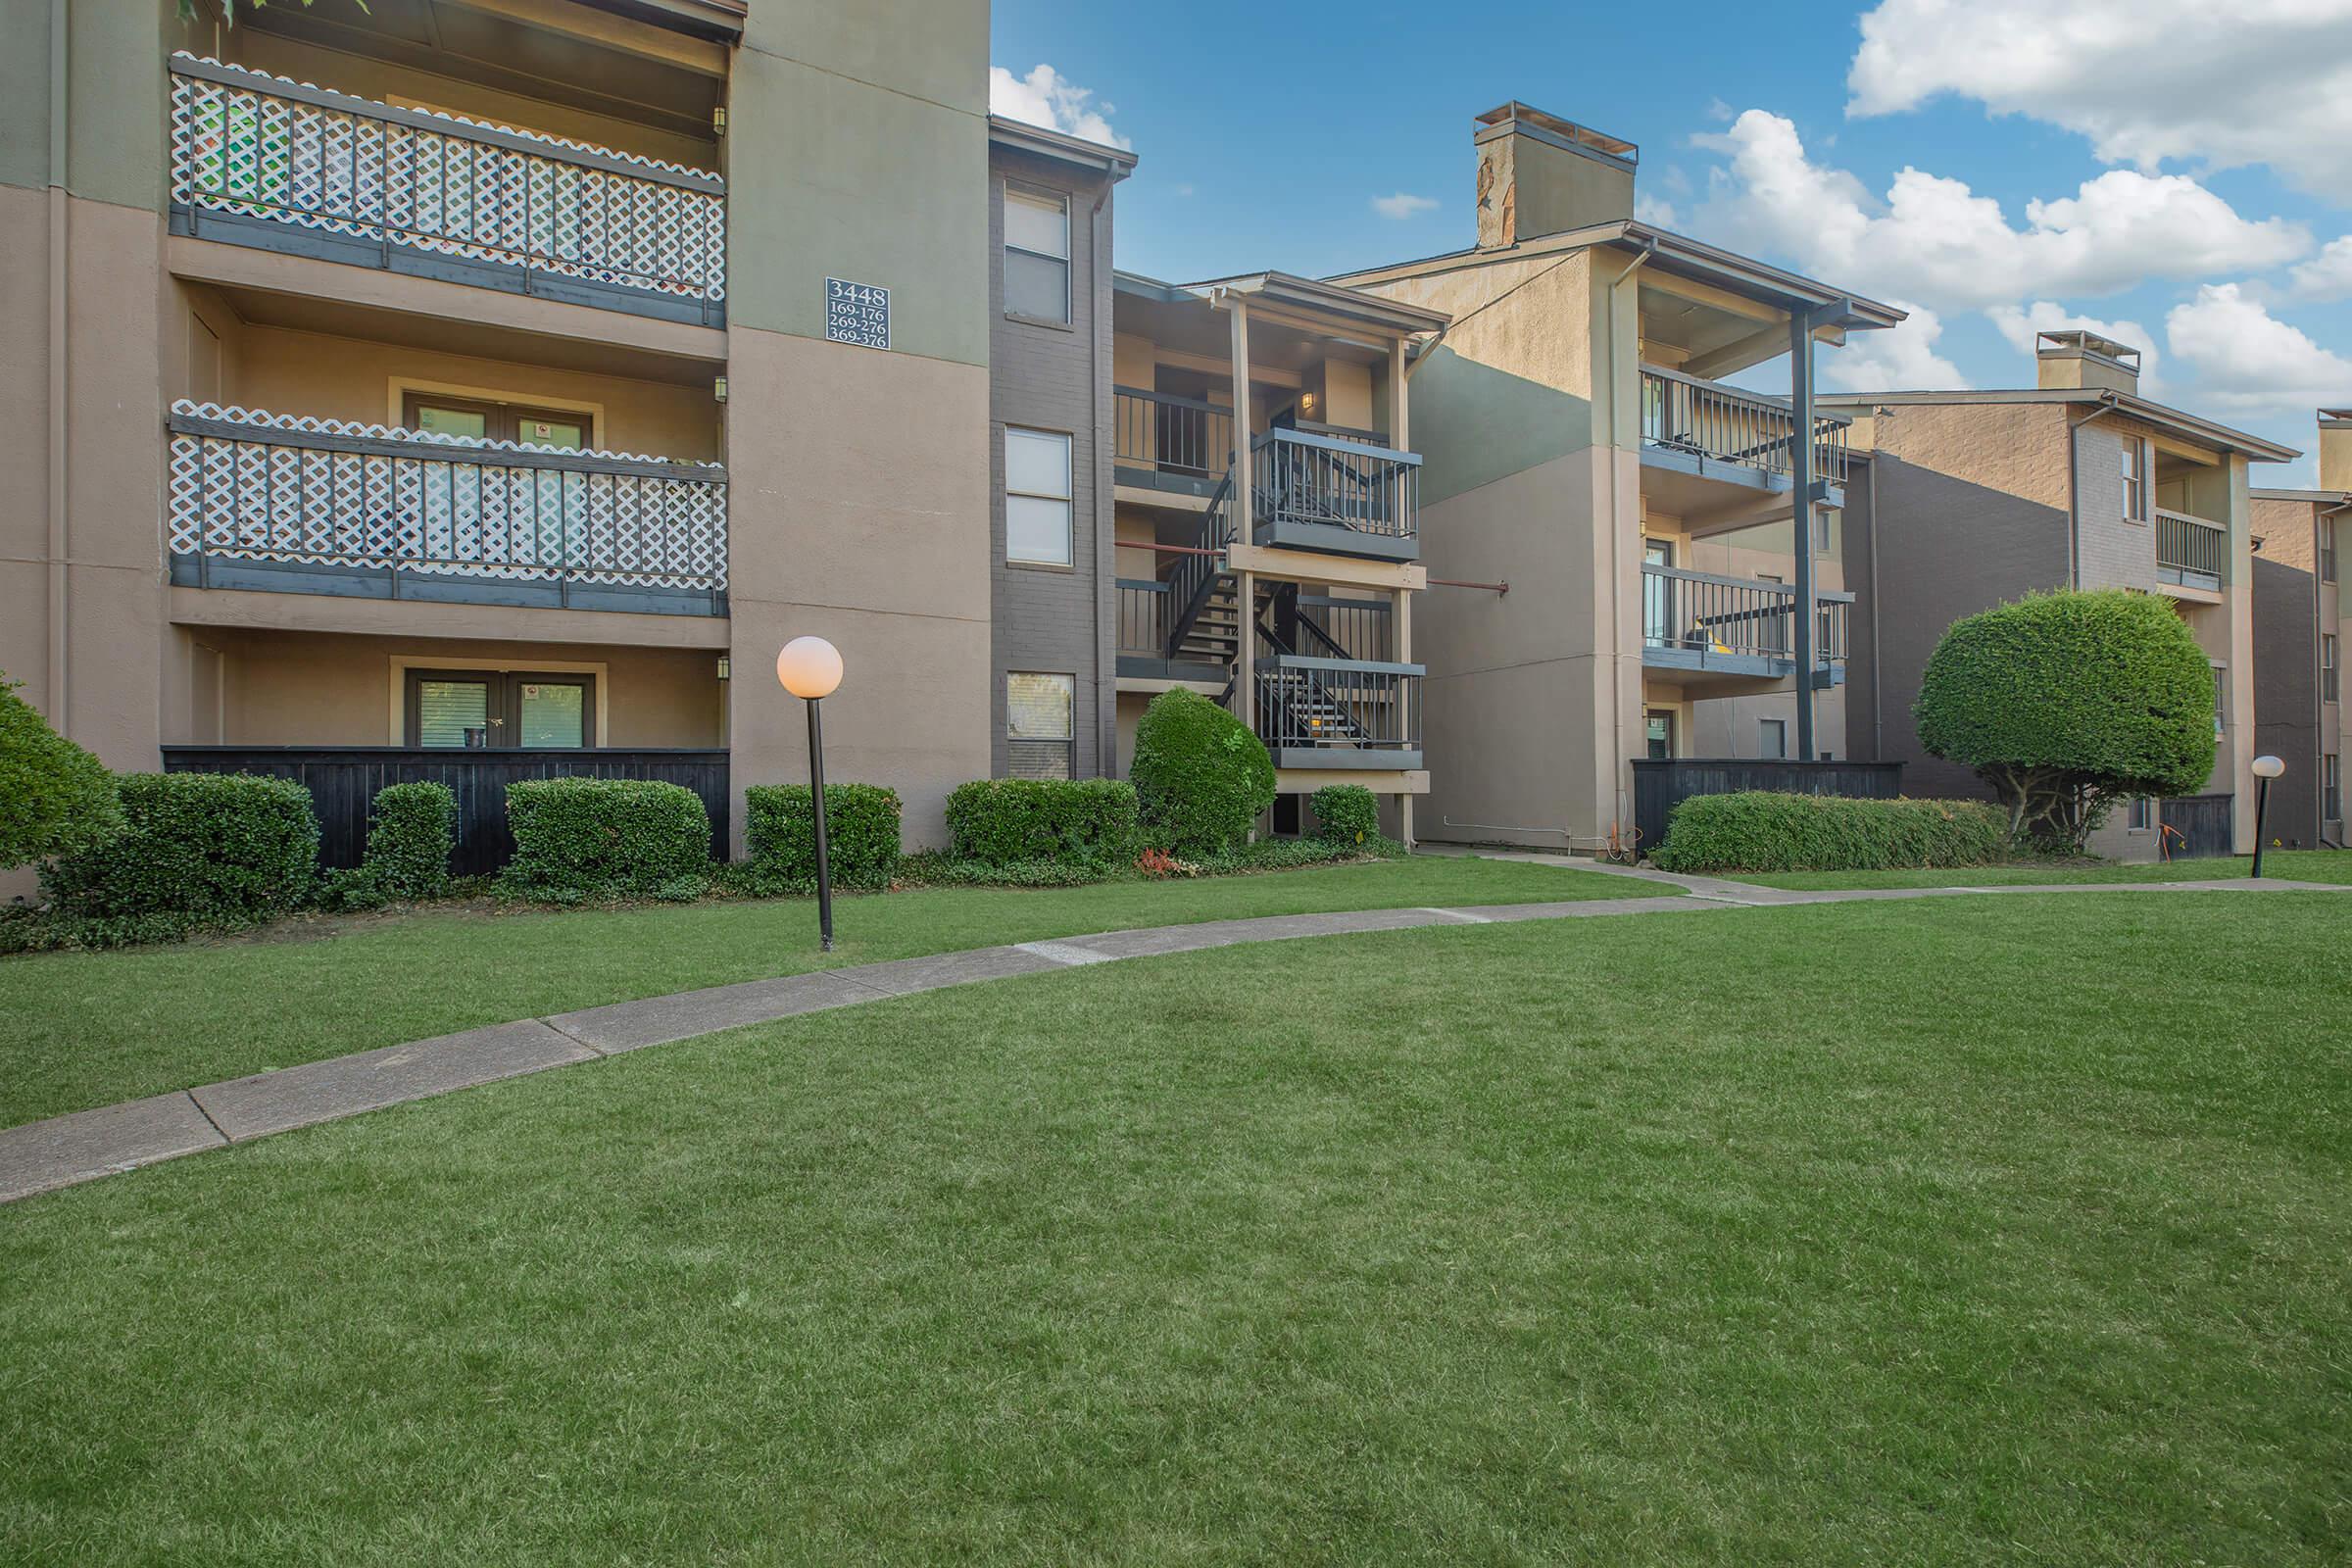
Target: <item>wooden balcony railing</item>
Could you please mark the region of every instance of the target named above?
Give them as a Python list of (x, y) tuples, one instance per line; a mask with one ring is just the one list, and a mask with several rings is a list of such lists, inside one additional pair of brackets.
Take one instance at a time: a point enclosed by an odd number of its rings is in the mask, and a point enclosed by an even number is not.
[(2154, 546), (2159, 582), (2218, 591), (2227, 580), (2228, 535), (2226, 526), (2183, 514), (2157, 509), (2153, 513)]
[[(1786, 403), (1659, 368), (1641, 368), (1642, 438), (1645, 447), (1786, 474), (1792, 469), (1795, 418)], [(1841, 487), (1846, 481), (1848, 420), (1833, 416), (1817, 416), (1814, 430), (1815, 478)]]
[[(1644, 647), (1699, 655), (1702, 665), (1709, 656), (1787, 660), (1793, 658), (1794, 590), (1784, 584), (1644, 564), (1642, 569)], [(1852, 595), (1825, 590), (1816, 594), (1815, 660), (1824, 666), (1846, 659), (1847, 616)]]
[(727, 562), (726, 473), (718, 465), (440, 436), (327, 419), (286, 416), (181, 401), (172, 413), (166, 529), (173, 580), (187, 585), (703, 614), (724, 613)]
[(1222, 476), (1232, 465), (1233, 423), (1231, 411), (1202, 401), (1120, 386), (1113, 391), (1115, 462), (1194, 477)]
[(716, 325), (723, 318), (726, 241), (724, 184), (718, 175), (666, 162), (430, 111), (396, 107), (181, 53), (172, 56), (171, 191), (175, 231)]

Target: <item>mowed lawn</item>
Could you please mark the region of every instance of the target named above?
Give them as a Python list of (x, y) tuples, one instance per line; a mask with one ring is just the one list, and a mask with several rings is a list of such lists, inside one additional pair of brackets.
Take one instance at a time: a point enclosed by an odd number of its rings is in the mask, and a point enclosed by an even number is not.
[(2330, 894), (1993, 897), (1428, 929), (1093, 966), (790, 1020), (495, 1086), (157, 1167), (0, 1209), (0, 1543), (21, 1562), (249, 1563), (2334, 1563), (2352, 1538), (2352, 903)]
[[(2251, 857), (2149, 863), (2042, 866), (2030, 864), (1928, 870), (1746, 873), (1727, 873), (1732, 879), (1786, 889), (1810, 890), (1965, 886), (1985, 887), (2024, 885), (2133, 883), (2245, 879), (2251, 875)], [(2264, 877), (2352, 886), (2352, 851), (2272, 851), (2264, 856)]]
[(1255, 875), (1035, 891), (937, 889), (836, 901), (837, 950), (820, 953), (813, 900), (798, 899), (608, 910), (493, 913), (445, 911), (289, 924), (256, 938), (113, 953), (0, 957), (0, 1126), (496, 1022), (807, 970), (1140, 926), (1329, 910), (1638, 897), (1674, 891), (1627, 878), (1503, 861), (1422, 857)]

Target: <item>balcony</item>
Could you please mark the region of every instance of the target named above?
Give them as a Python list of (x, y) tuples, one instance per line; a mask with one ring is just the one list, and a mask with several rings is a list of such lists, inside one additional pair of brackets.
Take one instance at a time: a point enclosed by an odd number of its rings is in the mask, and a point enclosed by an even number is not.
[(2153, 513), (2154, 543), (2158, 582), (2165, 586), (2218, 594), (2227, 582), (2228, 531), (2224, 525), (2182, 514), (2156, 508)]
[[(1793, 649), (1794, 590), (1783, 584), (1643, 564), (1642, 571), (1643, 665), (1697, 695), (1730, 695), (1789, 679), (1797, 672)], [(1850, 593), (1816, 591), (1817, 611), (1814, 686), (1821, 689), (1842, 682)]]
[(1413, 561), (1419, 554), (1417, 533), (1419, 456), (1375, 444), (1378, 438), (1359, 433), (1330, 434), (1279, 427), (1253, 439), (1250, 472), (1252, 531), (1255, 544), (1394, 562)]
[(1282, 653), (1257, 660), (1254, 665), (1256, 729), (1278, 769), (1409, 770), (1423, 767), (1418, 691), (1423, 665), (1326, 659)]
[(189, 55), (171, 57), (171, 226), (175, 233), (697, 324), (724, 324), (725, 185), (717, 175), (662, 161), (425, 110), (396, 107)]
[[(1640, 369), (1642, 464), (1655, 475), (1644, 483), (1669, 512), (1702, 522), (1711, 511), (1728, 509), (1727, 519), (1734, 526), (1760, 519), (1737, 510), (1761, 499), (1787, 498), (1790, 492), (1796, 436), (1794, 416), (1785, 402), (1645, 365)], [(1847, 478), (1847, 419), (1819, 415), (1813, 433), (1812, 462), (1818, 499), (1836, 506)]]
[(526, 607), (701, 615), (726, 614), (727, 524), (725, 468), (714, 465), (447, 436), (182, 402), (171, 413), (166, 530), (172, 582), (185, 586)]
[(1119, 386), (1113, 393), (1115, 477), (1117, 484), (1205, 497), (1229, 469), (1233, 448), (1232, 411), (1204, 401)]

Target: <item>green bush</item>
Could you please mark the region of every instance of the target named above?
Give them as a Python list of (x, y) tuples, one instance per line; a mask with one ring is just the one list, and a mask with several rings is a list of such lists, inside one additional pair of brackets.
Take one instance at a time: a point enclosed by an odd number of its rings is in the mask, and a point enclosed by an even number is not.
[(899, 879), (909, 886), (979, 887), (1033, 889), (1073, 887), (1126, 879), (1134, 874), (1131, 867), (1100, 862), (1031, 859), (998, 863), (958, 858), (942, 852), (924, 852), (906, 857), (900, 864)]
[(1155, 847), (1190, 856), (1217, 853), (1246, 840), (1259, 816), (1271, 807), (1275, 793), (1275, 771), (1265, 746), (1228, 710), (1199, 694), (1179, 687), (1156, 696), (1139, 722), (1130, 771), (1137, 791), (1146, 839)]
[[(887, 891), (900, 859), (902, 804), (894, 789), (877, 785), (828, 782), (825, 791), (829, 871), (834, 888), (867, 891)], [(759, 895), (813, 891), (815, 884), (812, 792), (808, 785), (758, 785), (746, 789), (746, 839), (751, 864), (738, 884)]]
[(564, 777), (514, 782), (507, 787), (508, 817), (516, 848), (500, 880), (511, 892), (560, 903), (649, 894), (672, 879), (708, 875), (711, 830), (701, 798), (681, 786), (661, 781)]
[(1660, 869), (1682, 873), (1796, 871), (1960, 867), (1984, 864), (2003, 858), (2009, 846), (2002, 813), (1980, 801), (1876, 800), (1751, 791), (1690, 798), (1674, 808), (1666, 836), (1650, 856)]
[(1317, 823), (1319, 836), (1330, 843), (1365, 844), (1379, 836), (1379, 812), (1377, 800), (1369, 790), (1359, 785), (1329, 785), (1315, 791), (1309, 798), (1309, 805)]
[(24, 865), (98, 845), (122, 830), (123, 816), (114, 776), (86, 750), (57, 734), (37, 710), (15, 695), (19, 683), (0, 681), (0, 868)]
[(1139, 802), (1135, 787), (1126, 781), (1103, 779), (1066, 780), (990, 779), (960, 784), (948, 798), (945, 813), (954, 855), (959, 858), (999, 865), (1038, 859), (1077, 863), (1125, 863), (1133, 858), (1139, 844)]
[(2077, 851), (2118, 799), (2191, 794), (2204, 788), (2215, 761), (2214, 680), (2208, 659), (2180, 615), (2160, 596), (2109, 590), (2036, 595), (1961, 619), (1949, 628), (1926, 665), (1914, 713), (1922, 744), (1930, 753), (1976, 769), (2007, 809), (2011, 835)]
[(42, 870), (42, 889), (60, 916), (104, 920), (147, 916), (180, 917), (197, 922), (246, 923), (290, 911), (310, 899), (316, 881), (318, 831), (308, 791), (297, 782), (243, 774), (188, 773), (123, 775), (118, 782), (125, 828), (108, 841), (55, 860)]
[(386, 899), (416, 900), (442, 897), (450, 884), (449, 862), (456, 847), (457, 799), (450, 787), (433, 781), (388, 785), (373, 797), (363, 866), (377, 891)]

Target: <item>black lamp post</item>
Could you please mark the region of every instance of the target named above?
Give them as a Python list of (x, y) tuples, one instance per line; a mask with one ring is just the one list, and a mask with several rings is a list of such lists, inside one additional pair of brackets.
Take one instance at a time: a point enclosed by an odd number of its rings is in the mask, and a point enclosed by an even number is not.
[(2252, 877), (2259, 878), (2262, 874), (2262, 861), (2265, 844), (2265, 820), (2268, 793), (2272, 780), (2284, 772), (2284, 764), (2278, 757), (2264, 754), (2254, 760), (2250, 767), (2258, 780), (2255, 848), (2251, 872)]
[(808, 702), (813, 829), (822, 951), (832, 952), (833, 943), (824, 794), (820, 701), (838, 688), (844, 670), (840, 653), (824, 638), (804, 635), (788, 642), (779, 654), (776, 664), (779, 681), (787, 692)]

